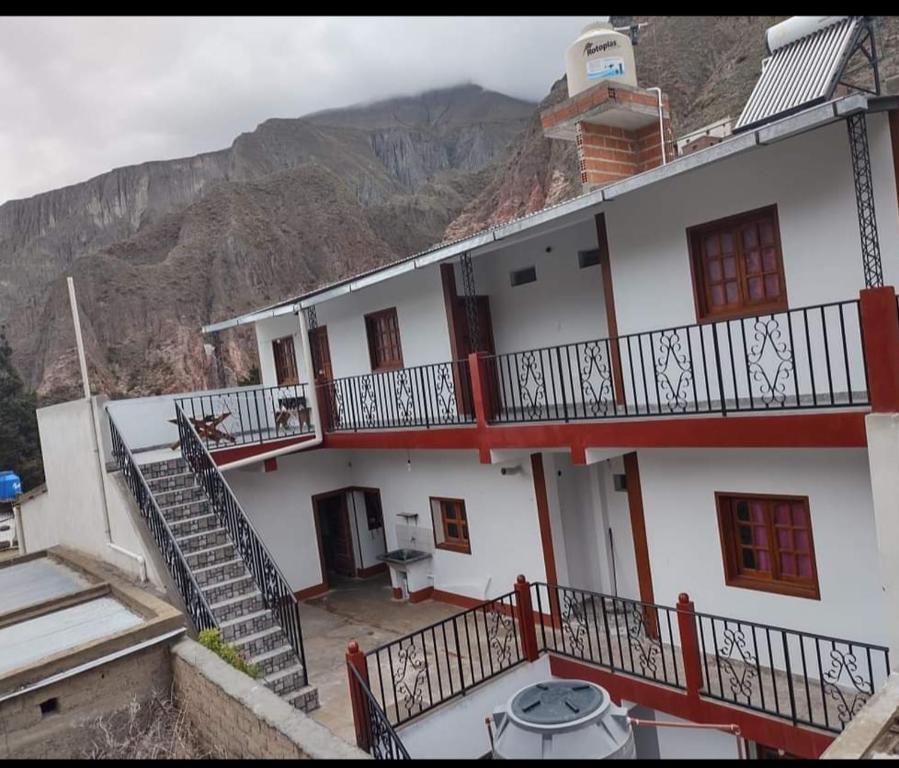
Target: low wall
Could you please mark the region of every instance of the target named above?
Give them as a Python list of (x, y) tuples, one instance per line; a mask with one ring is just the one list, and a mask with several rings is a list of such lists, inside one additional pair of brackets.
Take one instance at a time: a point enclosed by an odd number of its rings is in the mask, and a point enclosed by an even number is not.
[[(368, 758), (367, 754), (339, 738), (322, 725), (296, 709), (256, 681), (233, 668), (213, 653), (192, 640), (184, 639), (172, 647), (172, 665), (175, 693), (205, 747), (210, 750), (220, 750), (234, 757), (249, 758)], [(316, 689), (310, 689), (309, 696), (317, 696)]]
[(170, 648), (162, 643), (4, 701), (0, 703), (0, 758), (34, 759), (45, 758), (70, 759), (86, 757), (94, 745), (92, 730), (84, 726), (110, 714), (127, 709), (133, 700), (142, 703), (152, 698), (154, 694), (167, 695), (171, 684)]

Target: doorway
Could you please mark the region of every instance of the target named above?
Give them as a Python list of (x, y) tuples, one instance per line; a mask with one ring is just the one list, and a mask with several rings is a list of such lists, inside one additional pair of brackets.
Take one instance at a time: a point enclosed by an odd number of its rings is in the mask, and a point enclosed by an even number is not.
[(333, 376), (328, 335), (326, 326), (319, 326), (309, 331), (310, 348), (313, 370), (313, 378), (316, 384), (332, 381)]
[(347, 495), (344, 490), (336, 493), (324, 494), (313, 498), (315, 521), (318, 538), (320, 557), (324, 580), (328, 584), (333, 577), (348, 578), (356, 576), (356, 568), (353, 550), (353, 540), (347, 505)]

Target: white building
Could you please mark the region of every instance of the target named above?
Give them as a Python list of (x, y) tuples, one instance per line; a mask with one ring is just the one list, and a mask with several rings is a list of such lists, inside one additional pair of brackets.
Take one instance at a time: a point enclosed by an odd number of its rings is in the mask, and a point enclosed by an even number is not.
[[(899, 659), (899, 573), (891, 554), (896, 529), (899, 389), (899, 147), (899, 101), (861, 92), (811, 100), (744, 125), (715, 145), (674, 160), (667, 130), (667, 100), (661, 100), (665, 160), (656, 95), (619, 83), (597, 85), (543, 114), (548, 135), (578, 138), (586, 192), (573, 200), (304, 295), (207, 327), (208, 334), (248, 323), (256, 329), (262, 386), (179, 398), (181, 449), (228, 509), (207, 522), (241, 536), (232, 515), (248, 521), (298, 601), (358, 578), (390, 578), (396, 599), (446, 601), (470, 610), (460, 618), (359, 660), (376, 699), (394, 726), (416, 718), (397, 732), (412, 754), (475, 756), (488, 747), (436, 739), (452, 723), (483, 731), (483, 717), (523, 684), (547, 675), (590, 679), (659, 719), (736, 725), (755, 748), (817, 757), (881, 682)], [(171, 397), (109, 404), (116, 439), (134, 453), (179, 442)], [(426, 716), (424, 711), (492, 675), (474, 666), (474, 654), (499, 649), (502, 640), (514, 644), (489, 661), (500, 669), (531, 659), (473, 696)], [(733, 753), (733, 738), (714, 732), (691, 746), (717, 756)], [(649, 752), (680, 755), (686, 741), (663, 727)], [(861, 19), (830, 21), (865, 44)], [(532, 584), (513, 591), (519, 573)]]

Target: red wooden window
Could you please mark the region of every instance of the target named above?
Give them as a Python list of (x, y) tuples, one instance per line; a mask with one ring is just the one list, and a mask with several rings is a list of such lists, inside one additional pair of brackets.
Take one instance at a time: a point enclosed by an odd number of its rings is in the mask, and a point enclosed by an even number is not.
[(282, 386), (298, 384), (298, 376), (293, 336), (286, 336), (272, 341), (274, 357), (277, 385)]
[(437, 548), (470, 554), (470, 544), (467, 519), (464, 500), (459, 499), (441, 498), (431, 497), (431, 503), (435, 542)]
[(403, 362), (396, 308), (390, 308), (364, 316), (365, 320), (372, 371), (396, 369), (403, 367)]
[(769, 207), (690, 228), (688, 234), (698, 319), (710, 319), (785, 310), (787, 306), (776, 206)]
[(808, 501), (807, 497), (785, 496), (766, 496), (751, 494), (718, 494), (716, 499), (725, 569), (726, 583), (731, 586), (745, 587), (816, 599), (819, 593)]

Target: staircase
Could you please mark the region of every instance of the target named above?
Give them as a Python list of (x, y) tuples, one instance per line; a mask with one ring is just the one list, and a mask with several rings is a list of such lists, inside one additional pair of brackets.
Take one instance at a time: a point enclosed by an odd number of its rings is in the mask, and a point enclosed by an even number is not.
[(173, 536), (225, 642), (233, 644), (250, 664), (258, 665), (263, 684), (298, 709), (310, 711), (318, 707), (318, 690), (306, 684), (306, 674), (300, 658), (265, 603), (254, 578), (237, 551), (227, 530), (221, 524), (203, 487), (199, 485), (188, 463), (182, 458), (144, 464), (137, 467)]

